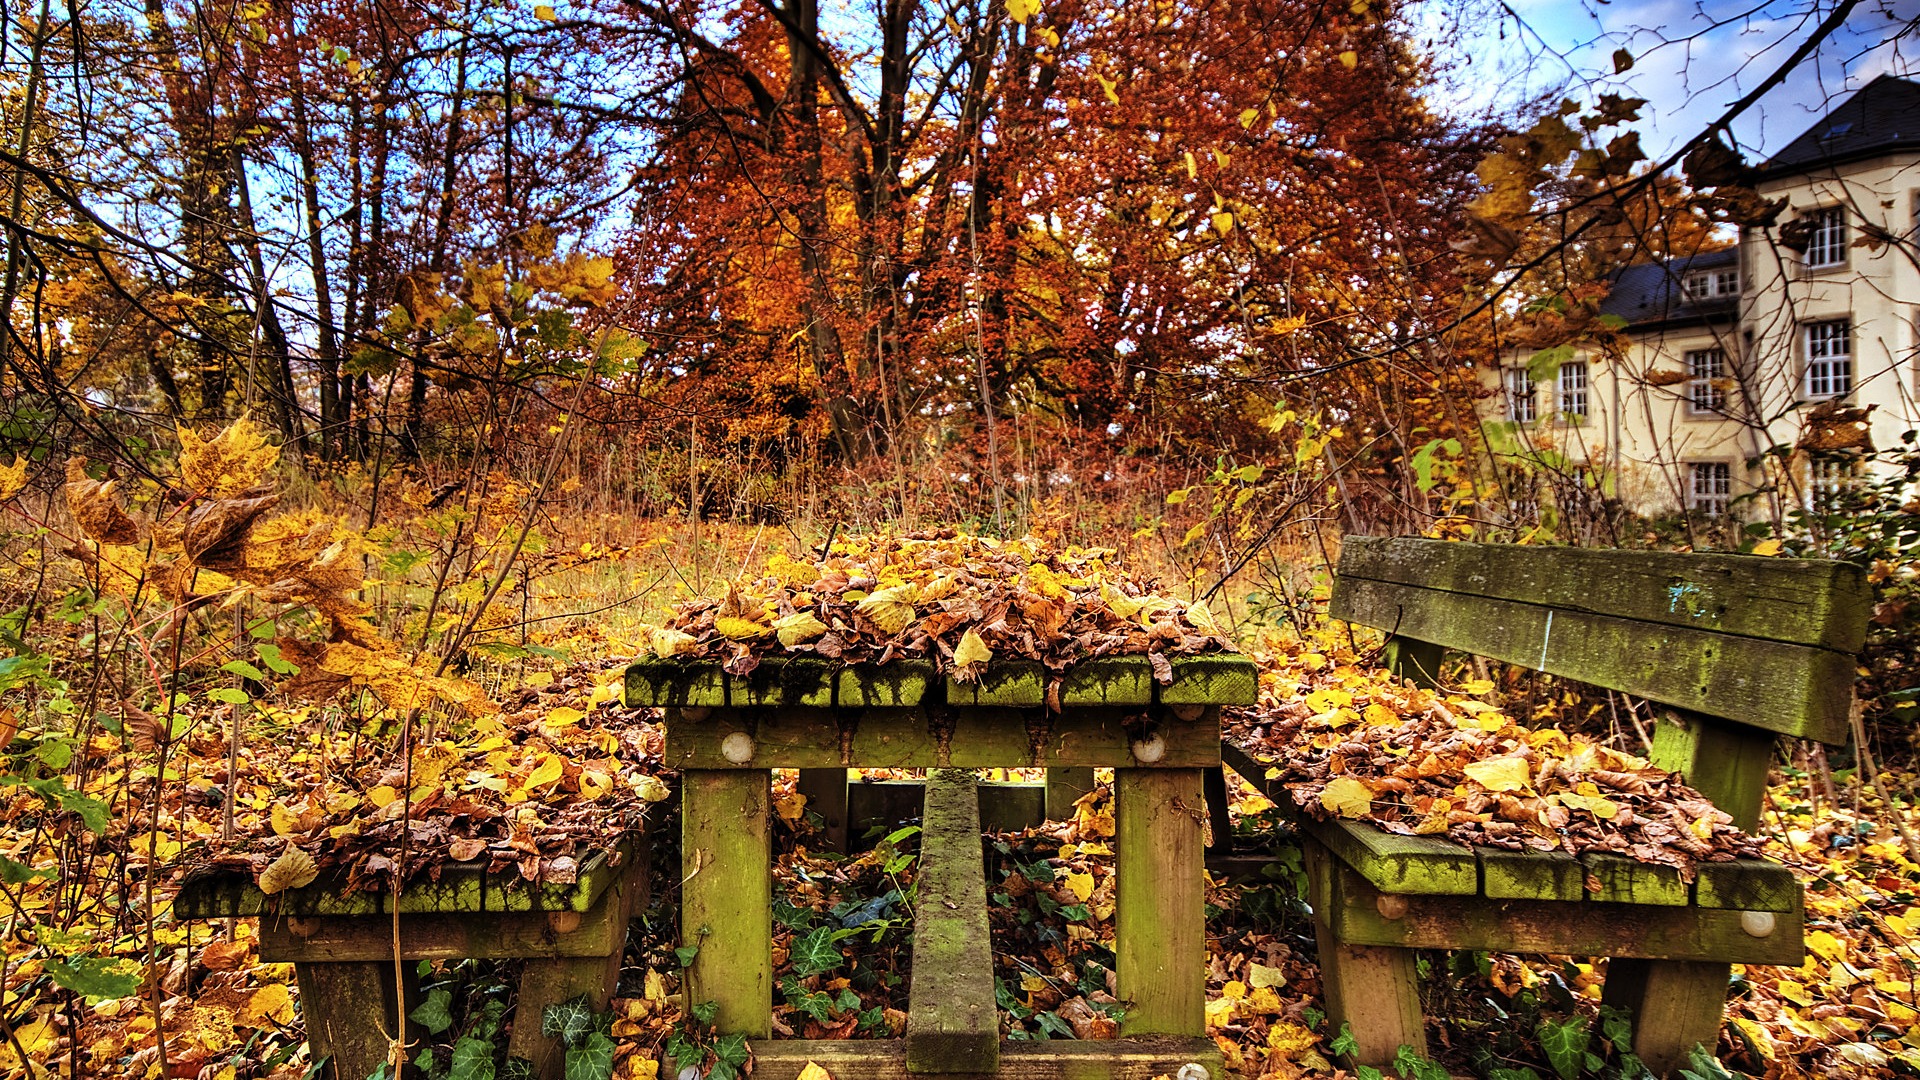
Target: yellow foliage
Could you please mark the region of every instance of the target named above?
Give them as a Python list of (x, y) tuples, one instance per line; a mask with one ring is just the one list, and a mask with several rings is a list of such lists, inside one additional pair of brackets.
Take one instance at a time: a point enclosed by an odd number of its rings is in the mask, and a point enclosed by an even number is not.
[(204, 440), (183, 424), (177, 430), (181, 446), (180, 467), (182, 478), (189, 490), (215, 499), (235, 497), (260, 483), (266, 471), (279, 457), (280, 449), (267, 443), (264, 432), (244, 414), (211, 440)]

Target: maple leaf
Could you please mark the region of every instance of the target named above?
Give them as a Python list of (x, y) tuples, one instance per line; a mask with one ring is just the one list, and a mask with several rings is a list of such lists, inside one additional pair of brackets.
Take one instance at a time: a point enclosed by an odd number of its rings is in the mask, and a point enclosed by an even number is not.
[(279, 449), (268, 444), (263, 431), (244, 414), (210, 440), (203, 440), (190, 428), (182, 425), (176, 429), (180, 444), (180, 467), (182, 478), (191, 491), (216, 499), (224, 499), (239, 495), (259, 483), (265, 472), (279, 457)]
[(84, 534), (98, 544), (123, 546), (138, 543), (139, 528), (113, 497), (115, 481), (96, 481), (87, 476), (85, 470), (87, 459), (78, 456), (67, 459), (65, 493), (70, 512)]

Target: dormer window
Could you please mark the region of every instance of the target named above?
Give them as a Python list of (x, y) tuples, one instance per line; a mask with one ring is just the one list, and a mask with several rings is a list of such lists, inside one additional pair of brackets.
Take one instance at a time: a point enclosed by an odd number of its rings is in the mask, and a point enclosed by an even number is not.
[(1736, 269), (1713, 270), (1688, 273), (1683, 279), (1683, 286), (1687, 299), (1696, 301), (1719, 297), (1739, 295), (1739, 275)]

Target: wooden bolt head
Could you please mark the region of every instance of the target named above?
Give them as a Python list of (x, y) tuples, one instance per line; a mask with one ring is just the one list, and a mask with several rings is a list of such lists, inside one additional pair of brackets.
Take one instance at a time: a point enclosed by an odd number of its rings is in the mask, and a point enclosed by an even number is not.
[(1192, 722), (1201, 718), (1205, 713), (1207, 705), (1196, 703), (1170, 705), (1170, 710), (1176, 718), (1184, 722)]
[(1768, 938), (1774, 933), (1776, 922), (1775, 913), (1767, 911), (1742, 911), (1741, 916), (1741, 928), (1748, 935), (1755, 938)]
[(295, 936), (302, 939), (310, 938), (320, 930), (322, 925), (319, 919), (296, 917), (289, 917), (286, 921), (286, 925), (289, 931)]
[(555, 934), (567, 934), (577, 929), (583, 920), (580, 912), (568, 910), (550, 912), (548, 916), (549, 927)]
[(754, 742), (751, 736), (744, 732), (737, 731), (726, 735), (721, 744), (722, 755), (730, 762), (737, 764), (745, 764), (751, 761), (755, 752)]
[(1166, 741), (1157, 733), (1132, 742), (1131, 749), (1134, 758), (1141, 763), (1150, 764), (1161, 761), (1166, 752)]
[(670, 722), (676, 720), (696, 723), (704, 721), (711, 716), (712, 708), (704, 706), (693, 706), (669, 710), (668, 718)]
[(1388, 920), (1398, 920), (1404, 917), (1408, 910), (1408, 902), (1404, 896), (1395, 894), (1381, 894), (1376, 901), (1376, 909), (1381, 916)]

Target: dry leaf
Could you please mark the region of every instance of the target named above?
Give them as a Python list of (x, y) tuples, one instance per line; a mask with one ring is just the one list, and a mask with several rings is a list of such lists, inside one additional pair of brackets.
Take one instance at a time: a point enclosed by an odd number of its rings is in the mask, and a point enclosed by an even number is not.
[(314, 859), (300, 848), (289, 845), (286, 850), (259, 874), (258, 887), (263, 894), (272, 895), (291, 889), (300, 889), (310, 884), (318, 877), (318, 867)]

